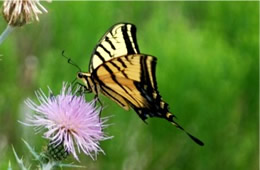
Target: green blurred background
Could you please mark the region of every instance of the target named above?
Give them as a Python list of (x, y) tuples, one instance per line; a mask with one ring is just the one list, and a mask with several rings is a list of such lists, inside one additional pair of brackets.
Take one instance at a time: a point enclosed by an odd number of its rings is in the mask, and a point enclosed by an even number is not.
[[(41, 134), (34, 135), (33, 128), (25, 127), (16, 121), (24, 119), (25, 114), (30, 112), (23, 102), (28, 97), (37, 100), (33, 92), (41, 87), (46, 93), (48, 85), (55, 93), (59, 92), (63, 81), (71, 81), (76, 77), (77, 69), (68, 63), (61, 55), (62, 50), (66, 50), (66, 55), (72, 58), (83, 70), (87, 71), (90, 56), (97, 42), (109, 27), (118, 22), (131, 22), (137, 26), (137, 37), (141, 53), (155, 55), (158, 59), (156, 75), (160, 93), (169, 104), (172, 112), (177, 115), (179, 124), (206, 143), (204, 147), (198, 146), (183, 133), (164, 120), (158, 119), (149, 119), (146, 126), (133, 110), (127, 112), (105, 97), (101, 97), (106, 107), (102, 115), (111, 117), (109, 123), (113, 124), (104, 131), (115, 138), (100, 143), (106, 155), (99, 154), (97, 160), (93, 161), (82, 153), (79, 165), (85, 165), (86, 169), (101, 170), (208, 170), (220, 169), (225, 170), (258, 170), (258, 160), (259, 81), (259, 2), (52, 2), (43, 4), (49, 13), (40, 16), (40, 22), (35, 22), (15, 30), (0, 47), (1, 60), (0, 69), (0, 169), (7, 169), (9, 159), (13, 166), (18, 169), (11, 147), (13, 145), (19, 156), (23, 156), (26, 161), (32, 158), (21, 139), (25, 139), (39, 151), (48, 142), (41, 138)], [(5, 20), (1, 19), (0, 24), (0, 29), (4, 30), (6, 26)], [(70, 157), (66, 162), (76, 161)], [(27, 165), (31, 163), (36, 164), (28, 161)]]

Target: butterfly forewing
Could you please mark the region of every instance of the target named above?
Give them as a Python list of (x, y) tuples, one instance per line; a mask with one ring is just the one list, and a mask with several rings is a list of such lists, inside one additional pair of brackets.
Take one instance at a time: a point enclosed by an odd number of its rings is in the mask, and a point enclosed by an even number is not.
[(89, 70), (91, 72), (95, 69), (100, 65), (114, 57), (124, 56), (125, 55), (132, 54), (136, 54), (140, 53), (137, 42), (136, 37), (136, 28), (134, 25), (127, 23), (121, 23), (115, 25), (110, 28), (107, 32), (101, 39), (94, 50), (90, 61)]

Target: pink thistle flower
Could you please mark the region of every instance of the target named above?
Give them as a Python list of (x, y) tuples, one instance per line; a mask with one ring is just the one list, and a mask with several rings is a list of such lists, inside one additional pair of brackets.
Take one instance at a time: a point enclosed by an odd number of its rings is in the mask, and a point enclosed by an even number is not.
[[(111, 138), (106, 136), (102, 130), (106, 126), (105, 123), (108, 119), (100, 119), (99, 114), (103, 108), (98, 108), (94, 106), (94, 101), (87, 103), (83, 95), (79, 96), (72, 92), (71, 86), (67, 87), (68, 86), (64, 83), (60, 94), (56, 96), (52, 96), (48, 97), (44, 94), (42, 90), (36, 91), (35, 93), (39, 102), (39, 104), (34, 103), (31, 99), (27, 99), (25, 102), (27, 106), (31, 109), (36, 112), (36, 113), (28, 118), (29, 123), (26, 125), (34, 126), (36, 131), (45, 130), (47, 131), (42, 135), (51, 141), (51, 143), (59, 145), (59, 144), (63, 144), (66, 151), (70, 152), (78, 161), (77, 151), (79, 154), (82, 150), (86, 155), (89, 155), (92, 159), (96, 159), (97, 154), (100, 152), (104, 153), (99, 144), (100, 141), (105, 140)], [(50, 94), (52, 94), (51, 90), (49, 89)]]

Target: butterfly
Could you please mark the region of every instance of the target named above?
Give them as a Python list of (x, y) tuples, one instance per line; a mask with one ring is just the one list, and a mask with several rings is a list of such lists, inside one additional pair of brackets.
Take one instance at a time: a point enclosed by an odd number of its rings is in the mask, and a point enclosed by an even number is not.
[(118, 23), (110, 28), (100, 40), (96, 46), (92, 54), (89, 65), (89, 72), (78, 72), (77, 78), (83, 81), (86, 91), (92, 92), (97, 96), (101, 93), (109, 98), (126, 110), (133, 108), (139, 117), (144, 121), (149, 117), (159, 117), (167, 120), (177, 127), (185, 132), (193, 141), (202, 146), (204, 143), (197, 138), (193, 136), (181, 127), (175, 120), (176, 117), (171, 113), (170, 113), (168, 104), (164, 101), (159, 93), (157, 85), (155, 72), (157, 59), (153, 56), (144, 54), (141, 54), (137, 43), (136, 34), (136, 29), (135, 25), (128, 23)]

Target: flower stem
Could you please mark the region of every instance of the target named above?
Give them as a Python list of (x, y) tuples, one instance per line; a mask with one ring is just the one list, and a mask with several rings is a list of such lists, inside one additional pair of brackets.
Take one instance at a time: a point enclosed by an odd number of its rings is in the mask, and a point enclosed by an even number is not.
[(4, 41), (11, 31), (12, 32), (14, 29), (15, 28), (9, 25), (8, 24), (6, 28), (0, 36), (0, 45), (1, 45), (3, 41)]

